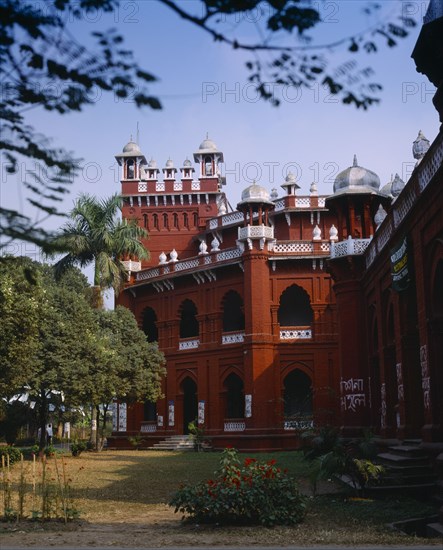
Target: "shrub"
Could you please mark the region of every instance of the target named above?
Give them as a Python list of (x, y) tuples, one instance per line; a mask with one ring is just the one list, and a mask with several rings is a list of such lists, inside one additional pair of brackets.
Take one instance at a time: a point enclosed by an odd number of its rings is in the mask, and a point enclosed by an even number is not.
[(280, 525), (292, 525), (300, 522), (305, 514), (305, 498), (299, 493), (295, 480), (276, 466), (274, 460), (263, 463), (248, 457), (241, 466), (236, 449), (225, 449), (221, 456), (220, 469), (214, 474), (214, 479), (210, 479), (193, 486), (185, 486), (179, 489), (170, 501), (170, 505), (175, 507), (175, 512), (179, 511), (198, 522), (228, 524), (259, 524), (267, 526)]
[(87, 447), (87, 443), (82, 441), (78, 441), (80, 442), (73, 442), (70, 447), (71, 452), (73, 457), (77, 456), (81, 456), (79, 455), (83, 452), (86, 451)]
[(6, 462), (8, 455), (9, 457), (9, 463), (12, 464), (20, 461), (21, 457), (21, 452), (18, 448), (11, 446), (3, 446), (1, 447), (0, 448), (0, 463), (1, 465), (3, 455), (5, 458), (5, 462)]

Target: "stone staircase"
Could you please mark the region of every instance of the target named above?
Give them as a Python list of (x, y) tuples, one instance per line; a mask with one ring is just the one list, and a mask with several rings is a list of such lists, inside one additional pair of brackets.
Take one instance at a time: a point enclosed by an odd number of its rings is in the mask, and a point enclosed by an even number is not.
[(437, 485), (437, 477), (433, 469), (431, 461), (426, 451), (421, 448), (419, 440), (405, 440), (402, 444), (388, 447), (384, 452), (378, 454), (375, 462), (383, 466), (385, 470), (380, 484), (368, 488), (368, 492), (374, 494), (396, 493), (407, 494), (413, 496), (428, 496), (436, 491)]
[(194, 443), (192, 437), (189, 435), (173, 435), (175, 436), (170, 436), (159, 442), (150, 447), (150, 450), (173, 451), (194, 451)]

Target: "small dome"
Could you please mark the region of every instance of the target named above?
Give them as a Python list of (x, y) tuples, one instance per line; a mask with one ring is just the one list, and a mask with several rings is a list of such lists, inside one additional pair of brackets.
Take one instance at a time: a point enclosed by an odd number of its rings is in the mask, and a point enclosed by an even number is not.
[(238, 204), (247, 203), (270, 203), (269, 193), (265, 188), (259, 185), (254, 182), (252, 185), (243, 190), (241, 197), (241, 203)]
[(393, 176), (391, 173), (391, 178), (389, 182), (387, 182), (382, 188), (381, 186), (380, 193), (382, 194), (389, 197), (392, 197), (392, 190)]
[(415, 159), (420, 160), (426, 153), (430, 147), (430, 143), (428, 139), (424, 136), (421, 130), (420, 130), (416, 139), (413, 143), (412, 152), (413, 150), (413, 155)]
[(157, 168), (157, 164), (156, 159), (155, 161), (152, 157), (148, 164), (148, 168)]
[(382, 205), (380, 204), (378, 209), (374, 217), (374, 221), (377, 227), (378, 228), (384, 220), (386, 218), (387, 214)]
[(168, 168), (173, 168), (174, 166), (173, 161), (169, 158), (166, 162), (165, 167)]
[(217, 151), (217, 147), (215, 143), (210, 139), (208, 137), (200, 143), (199, 150), (202, 151), (212, 151), (216, 152)]
[(402, 180), (398, 174), (395, 174), (395, 177), (392, 183), (391, 192), (392, 196), (395, 198), (400, 194), (405, 185), (404, 181)]
[(192, 165), (191, 161), (190, 161), (187, 157), (183, 163), (183, 167), (191, 167)]
[(131, 140), (124, 146), (123, 151), (123, 153), (131, 153), (135, 155), (136, 156), (141, 155), (141, 151), (138, 144)]
[(339, 173), (335, 179), (333, 188), (335, 194), (346, 193), (368, 193), (379, 192), (380, 182), (379, 176), (372, 171), (358, 165), (357, 158), (354, 154), (354, 161), (352, 166)]

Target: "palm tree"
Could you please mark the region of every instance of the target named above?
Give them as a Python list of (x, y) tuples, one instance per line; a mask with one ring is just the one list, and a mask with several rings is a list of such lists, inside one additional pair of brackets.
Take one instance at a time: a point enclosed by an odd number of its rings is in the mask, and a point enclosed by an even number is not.
[(117, 217), (122, 205), (122, 199), (118, 194), (106, 199), (100, 199), (83, 193), (74, 203), (74, 207), (70, 214), (71, 221), (66, 223), (51, 244), (60, 252), (68, 253), (55, 264), (56, 273), (60, 273), (72, 266), (84, 267), (93, 264), (94, 272), (93, 286), (94, 292), (94, 304), (99, 309), (103, 303), (103, 291), (112, 287), (117, 293), (127, 278), (127, 271), (122, 259), (129, 257), (141, 260), (149, 258), (149, 253), (140, 240), (147, 237), (146, 230), (138, 226), (136, 220), (121, 220)]
[[(121, 289), (128, 273), (122, 259), (128, 257), (140, 260), (149, 258), (149, 253), (140, 240), (147, 237), (146, 230), (138, 226), (136, 220), (119, 220), (118, 215), (122, 205), (122, 198), (117, 195), (102, 200), (83, 193), (74, 203), (74, 207), (70, 214), (71, 220), (65, 224), (51, 243), (52, 250), (68, 253), (55, 264), (56, 275), (61, 273), (71, 266), (85, 267), (92, 264), (94, 269), (93, 292), (93, 305), (98, 309), (103, 306), (103, 291), (112, 287), (117, 292)], [(92, 407), (91, 442), (96, 449), (98, 445), (98, 435), (97, 424), (98, 412), (96, 407)]]

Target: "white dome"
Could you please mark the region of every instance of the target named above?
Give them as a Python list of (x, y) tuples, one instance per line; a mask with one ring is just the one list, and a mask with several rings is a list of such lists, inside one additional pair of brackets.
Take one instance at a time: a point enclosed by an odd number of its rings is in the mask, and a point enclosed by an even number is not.
[(148, 168), (157, 168), (157, 164), (156, 159), (155, 161), (152, 157), (148, 164)]
[(414, 158), (418, 160), (422, 158), (430, 148), (430, 143), (428, 139), (424, 136), (421, 130), (420, 130), (416, 139), (413, 143), (412, 149)]
[(187, 157), (183, 163), (183, 167), (191, 167), (192, 165), (191, 161), (190, 161)]
[(165, 167), (168, 168), (173, 168), (174, 166), (173, 161), (169, 158), (166, 162)]
[(395, 177), (392, 183), (391, 189), (391, 193), (394, 198), (396, 198), (401, 192), (405, 185), (404, 181), (402, 180), (398, 174), (395, 174)]
[(141, 151), (138, 144), (135, 142), (131, 140), (125, 145), (123, 149), (123, 153), (131, 153), (135, 155), (136, 156), (141, 155)]
[(269, 204), (273, 205), (274, 204), (270, 199), (268, 191), (263, 187), (259, 185), (254, 182), (254, 183), (246, 188), (242, 191), (241, 200), (238, 204), (240, 205), (244, 204), (255, 203)]
[(372, 171), (358, 165), (356, 154), (354, 158), (353, 166), (349, 167), (338, 174), (334, 182), (334, 194), (347, 193), (364, 193), (379, 192), (380, 182), (379, 176)]
[(202, 150), (207, 151), (212, 151), (216, 152), (217, 151), (217, 147), (215, 143), (210, 139), (207, 137), (206, 139), (202, 141), (199, 147), (199, 150), (202, 151)]

